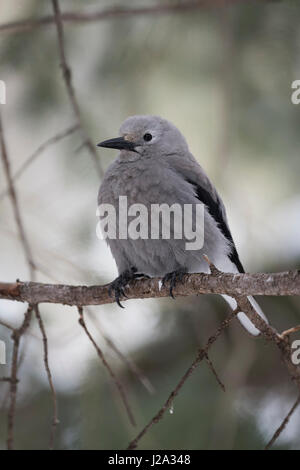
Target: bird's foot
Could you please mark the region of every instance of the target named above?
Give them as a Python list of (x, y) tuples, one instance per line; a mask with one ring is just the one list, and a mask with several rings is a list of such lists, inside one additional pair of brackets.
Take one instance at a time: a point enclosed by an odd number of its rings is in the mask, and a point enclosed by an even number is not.
[(169, 293), (172, 298), (175, 299), (174, 295), (173, 294), (173, 290), (178, 283), (178, 282), (182, 282), (183, 279), (185, 274), (186, 274), (186, 270), (182, 269), (180, 269), (166, 274), (163, 278), (162, 283), (162, 284), (164, 288), (168, 282), (169, 284)]
[(122, 304), (120, 303), (120, 299), (122, 296), (127, 298), (126, 293), (125, 295), (124, 289), (130, 281), (144, 277), (150, 277), (140, 273), (138, 273), (136, 268), (133, 267), (127, 270), (126, 270), (118, 276), (115, 280), (110, 283), (108, 291), (110, 297), (115, 299), (116, 303), (122, 308), (124, 308)]

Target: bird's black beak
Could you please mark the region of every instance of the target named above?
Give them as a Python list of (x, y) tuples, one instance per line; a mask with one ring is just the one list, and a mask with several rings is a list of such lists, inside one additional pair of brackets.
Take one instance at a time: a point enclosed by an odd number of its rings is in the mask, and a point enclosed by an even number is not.
[(107, 140), (106, 140), (97, 144), (97, 146), (102, 147), (123, 150), (135, 151), (135, 143), (124, 139), (123, 137), (117, 137), (119, 138), (115, 138)]

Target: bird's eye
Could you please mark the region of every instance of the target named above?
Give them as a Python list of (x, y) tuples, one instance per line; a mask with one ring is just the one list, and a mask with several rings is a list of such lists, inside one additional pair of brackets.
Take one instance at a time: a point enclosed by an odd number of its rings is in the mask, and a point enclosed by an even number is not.
[(145, 133), (143, 137), (146, 142), (147, 140), (147, 142), (152, 140), (152, 135), (149, 133)]

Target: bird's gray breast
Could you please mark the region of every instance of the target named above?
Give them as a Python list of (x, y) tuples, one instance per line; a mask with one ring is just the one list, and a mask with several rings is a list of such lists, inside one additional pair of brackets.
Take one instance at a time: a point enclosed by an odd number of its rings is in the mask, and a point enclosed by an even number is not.
[[(152, 206), (164, 204), (171, 206), (175, 203), (182, 207), (186, 204), (194, 205), (199, 203), (195, 195), (194, 188), (187, 182), (185, 178), (166, 164), (143, 160), (141, 161), (123, 163), (118, 161), (113, 164), (108, 171), (100, 188), (98, 200), (99, 204), (110, 204), (114, 206), (117, 214), (117, 239), (106, 239), (109, 245), (120, 272), (134, 266), (141, 272), (153, 276), (159, 276), (183, 267), (189, 271), (199, 271), (207, 269), (202, 254), (202, 250), (194, 251), (186, 250), (186, 241), (184, 237), (177, 239), (174, 235), (174, 230), (170, 229), (170, 239), (164, 239), (160, 234), (159, 239), (153, 239), (151, 229), (151, 216)], [(125, 196), (128, 209), (134, 204), (141, 204), (147, 209), (148, 213), (147, 223), (148, 237), (133, 239), (129, 236), (125, 238), (118, 237), (120, 225), (120, 216), (119, 212), (120, 198)], [(225, 245), (215, 222), (205, 210), (204, 222), (205, 226), (205, 235), (204, 252), (214, 260), (215, 248)], [(128, 216), (128, 226), (134, 217)]]
[(119, 201), (119, 196), (127, 196), (128, 205), (136, 204), (138, 203), (143, 204), (147, 207), (154, 203), (161, 203), (166, 202), (166, 198), (172, 198), (172, 188), (166, 188), (163, 190), (164, 181), (167, 176), (167, 169), (154, 164), (151, 161), (121, 162), (116, 161), (109, 169), (99, 190), (98, 203), (110, 203), (117, 206)]

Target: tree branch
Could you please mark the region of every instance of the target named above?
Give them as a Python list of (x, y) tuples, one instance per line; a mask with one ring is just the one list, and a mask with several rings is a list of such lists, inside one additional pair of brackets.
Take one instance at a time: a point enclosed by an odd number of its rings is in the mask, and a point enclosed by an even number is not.
[(229, 326), (231, 322), (236, 316), (237, 311), (232, 311), (229, 315), (221, 324), (216, 331), (208, 340), (206, 344), (203, 348), (199, 349), (195, 359), (180, 380), (174, 389), (170, 394), (164, 404), (151, 420), (147, 424), (133, 440), (129, 443), (128, 450), (136, 448), (138, 444), (141, 439), (148, 431), (153, 425), (158, 423), (163, 417), (166, 411), (172, 407), (174, 400), (188, 379), (193, 373), (198, 366), (199, 366), (203, 359), (207, 358), (208, 351), (212, 345), (219, 337), (223, 331), (225, 329)]
[(82, 327), (91, 342), (96, 350), (99, 358), (108, 372), (119, 393), (124, 405), (130, 421), (133, 426), (136, 425), (134, 416), (130, 406), (123, 386), (113, 371), (111, 367), (107, 361), (102, 351), (87, 328), (84, 318), (83, 311), (83, 307), (78, 307), (79, 317), (79, 323)]
[[(24, 172), (37, 158), (40, 154), (50, 146), (58, 142), (62, 139), (68, 136), (73, 133), (80, 127), (76, 124), (70, 127), (69, 127), (63, 131), (58, 133), (45, 141), (28, 157), (16, 172), (12, 176), (12, 182), (15, 182)], [(9, 187), (5, 189), (0, 193), (0, 202), (9, 192)]]
[(40, 314), (38, 304), (34, 308), (36, 316), (42, 336), (44, 355), (44, 363), (45, 369), (47, 376), (53, 404), (53, 414), (51, 431), (50, 435), (49, 448), (51, 451), (54, 447), (55, 435), (57, 425), (59, 424), (57, 406), (57, 400), (56, 393), (49, 364), (48, 353), (48, 341), (44, 325), (44, 323)]
[(133, 360), (125, 355), (114, 342), (111, 337), (104, 332), (101, 324), (99, 324), (99, 315), (98, 315), (86, 306), (85, 311), (88, 315), (90, 320), (92, 320), (96, 328), (101, 334), (103, 338), (107, 345), (131, 372), (141, 383), (150, 394), (152, 394), (156, 391), (149, 379)]
[(32, 315), (32, 307), (30, 304), (24, 316), (24, 319), (20, 327), (13, 330), (12, 336), (13, 344), (13, 350), (11, 366), (11, 374), (8, 381), (10, 385), (9, 396), (8, 420), (7, 425), (7, 449), (11, 451), (14, 447), (14, 428), (16, 408), (17, 394), (17, 386), (19, 381), (17, 377), (18, 366), (19, 350), (20, 342), (21, 338), (24, 334), (28, 327), (29, 327)]
[[(182, 282), (174, 288), (174, 296), (187, 296), (199, 294), (227, 294), (233, 296), (264, 295), (271, 296), (289, 296), (300, 295), (300, 270), (275, 273), (235, 274), (224, 273), (218, 274), (186, 274)], [(108, 285), (98, 286), (76, 286), (57, 284), (46, 284), (34, 282), (18, 282), (12, 283), (0, 283), (0, 298), (35, 304), (44, 302), (78, 306), (107, 304), (115, 301), (108, 294)], [(157, 298), (169, 296), (169, 291), (167, 287), (162, 287), (160, 278), (143, 279), (132, 282), (125, 290), (126, 296), (123, 300), (142, 298)]]
[(34, 280), (35, 272), (35, 265), (32, 252), (27, 236), (24, 226), (19, 205), (18, 199), (10, 169), (10, 164), (5, 140), (1, 114), (0, 115), (0, 139), (1, 155), (4, 167), (4, 169), (8, 185), (8, 189), (13, 208), (14, 216), (17, 225), (20, 238), (25, 256), (29, 269), (31, 279)]
[[(241, 4), (249, 2), (249, 0), (189, 0), (179, 3), (160, 4), (143, 7), (125, 8), (121, 7), (114, 7), (92, 12), (66, 12), (61, 14), (61, 18), (63, 22), (70, 23), (77, 25), (81, 24), (90, 23), (113, 18), (121, 18), (150, 15), (157, 15), (177, 13), (187, 13), (205, 7), (220, 7), (237, 3)], [(47, 15), (39, 18), (30, 18), (18, 21), (0, 24), (0, 33), (13, 33), (26, 32), (38, 28), (51, 25), (55, 23), (55, 18), (51, 15)], [(262, 3), (270, 0), (260, 0)]]
[[(283, 337), (271, 326), (264, 321), (256, 312), (248, 299), (249, 290), (241, 295), (233, 295), (237, 303), (237, 309), (230, 315), (229, 320), (238, 312), (244, 312), (256, 327), (260, 330), (261, 334), (266, 340), (275, 344), (278, 348), (281, 354), (281, 358), (286, 367), (291, 378), (296, 384), (299, 392), (300, 390), (300, 368), (292, 362), (292, 352), (288, 337)], [(136, 448), (141, 438), (147, 433), (150, 428), (160, 420), (173, 403), (173, 399), (185, 383), (188, 378), (204, 357), (208, 359), (207, 351), (211, 344), (216, 340), (218, 336), (214, 335), (208, 342), (205, 348), (200, 351), (191, 366), (184, 375), (161, 409), (158, 412), (148, 423), (137, 436), (134, 440), (130, 442), (128, 449), (132, 449)], [(275, 433), (273, 437), (267, 446), (268, 449), (280, 434), (284, 428), (298, 405), (297, 401), (285, 419), (280, 427)], [(226, 275), (218, 270), (210, 261), (206, 256), (206, 259), (210, 266), (212, 276), (218, 279), (222, 278)], [(274, 277), (269, 277), (265, 280), (268, 282), (274, 281)], [(224, 387), (216, 374), (215, 374), (219, 383)], [(220, 334), (223, 327), (219, 331)]]
[[(227, 294), (235, 298), (238, 306), (235, 312), (231, 313), (230, 320), (234, 317), (236, 312), (243, 311), (260, 331), (262, 336), (268, 341), (276, 345), (280, 352), (282, 360), (285, 365), (290, 376), (300, 392), (300, 368), (293, 364), (291, 359), (292, 355), (288, 335), (284, 336), (280, 335), (272, 326), (267, 324), (256, 312), (248, 300), (248, 295), (300, 295), (300, 270), (276, 273), (236, 274), (222, 273), (210, 263), (211, 274), (185, 274), (183, 281), (174, 288), (174, 294), (178, 296), (184, 296), (209, 293), (220, 294)], [(82, 305), (99, 305), (113, 302), (109, 295), (109, 284), (102, 286), (73, 286), (54, 284), (45, 284), (33, 282), (18, 282), (12, 283), (0, 283), (0, 298), (2, 298), (35, 304), (43, 302), (58, 303), (69, 305), (75, 305), (79, 308), (81, 325), (85, 328), (82, 312)], [(217, 331), (216, 335), (210, 338), (204, 349), (200, 350), (195, 360), (180, 381), (163, 406), (130, 444), (128, 448), (135, 448), (140, 440), (149, 429), (160, 420), (172, 404), (174, 398), (184, 385), (187, 379), (202, 360), (207, 358), (207, 352), (210, 346), (217, 338), (228, 322), (228, 318)], [(143, 279), (132, 281), (125, 289), (125, 299), (167, 297), (169, 293), (168, 287), (162, 287), (161, 278)], [(94, 345), (99, 353), (98, 348), (92, 339)], [(293, 408), (289, 415), (290, 417), (295, 408)], [(10, 384), (14, 387), (14, 379)]]
[(71, 69), (67, 62), (65, 50), (65, 43), (64, 36), (63, 23), (58, 0), (52, 0), (52, 3), (54, 12), (54, 16), (57, 32), (58, 46), (60, 59), (60, 63), (67, 92), (71, 106), (81, 132), (84, 145), (86, 146), (95, 164), (99, 177), (102, 178), (104, 174), (99, 158), (95, 149), (95, 146), (88, 135), (83, 126), (81, 116), (80, 109), (73, 84), (72, 77)]
[(284, 419), (281, 424), (275, 432), (270, 440), (265, 447), (265, 450), (269, 450), (281, 434), (286, 427), (291, 417), (298, 406), (299, 406), (300, 402), (300, 395), (299, 395), (296, 401)]

